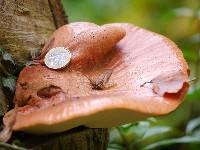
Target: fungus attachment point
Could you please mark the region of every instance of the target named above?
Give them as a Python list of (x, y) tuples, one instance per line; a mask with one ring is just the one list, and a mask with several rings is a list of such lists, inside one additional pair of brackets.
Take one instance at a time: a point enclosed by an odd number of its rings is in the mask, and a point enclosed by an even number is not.
[(71, 57), (71, 53), (67, 48), (63, 47), (56, 47), (52, 49), (45, 55), (44, 62), (47, 67), (53, 69), (60, 69), (65, 67), (70, 61)]

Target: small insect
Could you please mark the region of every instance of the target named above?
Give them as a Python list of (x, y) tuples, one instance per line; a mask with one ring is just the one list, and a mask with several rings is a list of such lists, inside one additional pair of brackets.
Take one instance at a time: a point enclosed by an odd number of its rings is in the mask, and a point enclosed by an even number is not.
[(70, 61), (71, 57), (71, 53), (67, 48), (61, 47), (56, 47), (48, 51), (46, 55), (45, 54), (44, 62), (47, 67), (53, 69), (60, 69), (65, 67)]
[(88, 77), (87, 77), (90, 82), (90, 83), (92, 87), (92, 89), (101, 90), (108, 88), (112, 86), (114, 85), (110, 85), (109, 87), (107, 85), (109, 84), (107, 84), (112, 74), (112, 70), (110, 69), (108, 69), (106, 70), (101, 74), (100, 74), (99, 78), (98, 76), (95, 80), (93, 80)]

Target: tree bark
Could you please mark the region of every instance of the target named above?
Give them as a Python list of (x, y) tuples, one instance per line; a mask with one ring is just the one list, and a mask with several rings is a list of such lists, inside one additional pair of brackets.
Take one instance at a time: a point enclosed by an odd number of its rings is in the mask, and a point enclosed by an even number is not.
[(27, 148), (31, 148), (34, 150), (106, 150), (108, 142), (107, 136), (109, 132), (105, 129), (90, 129), (83, 127), (79, 127), (62, 133), (54, 134), (40, 136), (30, 135), (18, 135), (18, 139), (23, 142), (23, 143)]
[(0, 45), (4, 45), (2, 46), (13, 55), (14, 59), (18, 62), (24, 62), (29, 59), (31, 53), (38, 49), (42, 47), (51, 33), (57, 28), (67, 23), (67, 18), (66, 20), (65, 14), (60, 1), (54, 0), (0, 0)]
[[(14, 59), (18, 63), (23, 63), (30, 59), (31, 53), (35, 53), (38, 49), (40, 50), (50, 35), (54, 31), (59, 27), (67, 23), (67, 18), (64, 12), (61, 2), (58, 0), (0, 0), (0, 45), (10, 53), (11, 53)], [(106, 149), (107, 143), (108, 133), (107, 129), (82, 129), (78, 128), (63, 133), (49, 136), (33, 136), (27, 135), (27, 137), (23, 137), (29, 143), (34, 143), (30, 148), (38, 149), (59, 150), (57, 149), (70, 150), (102, 150)], [(31, 142), (34, 141), (38, 141), (34, 139), (46, 139), (44, 140), (38, 140), (41, 142)], [(24, 144), (27, 145), (27, 143)]]

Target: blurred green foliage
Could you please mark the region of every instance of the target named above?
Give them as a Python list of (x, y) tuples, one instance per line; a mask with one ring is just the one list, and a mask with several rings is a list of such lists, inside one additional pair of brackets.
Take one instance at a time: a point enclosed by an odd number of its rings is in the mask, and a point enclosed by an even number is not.
[(200, 73), (200, 0), (122, 0), (62, 0), (66, 11), (69, 16), (70, 22), (81, 21), (85, 21), (94, 22), (98, 24), (102, 24), (112, 22), (129, 22), (139, 26), (164, 35), (171, 39), (182, 49), (184, 56), (189, 64), (191, 73), (191, 79), (196, 78), (194, 81), (191, 81), (191, 85), (185, 101), (176, 111), (166, 116), (146, 119), (147, 120), (129, 124), (111, 129), (110, 134), (110, 139), (109, 150), (122, 150), (143, 149), (147, 150), (152, 149), (157, 149), (196, 150), (200, 150), (200, 79), (199, 81)]

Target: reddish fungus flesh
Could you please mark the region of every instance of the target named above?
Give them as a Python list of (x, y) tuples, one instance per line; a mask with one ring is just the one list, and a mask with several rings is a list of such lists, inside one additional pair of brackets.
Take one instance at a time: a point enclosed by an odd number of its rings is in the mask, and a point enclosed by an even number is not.
[[(181, 102), (188, 88), (188, 67), (181, 52), (172, 41), (162, 36), (129, 24), (109, 24), (100, 26), (90, 23), (83, 23), (79, 22), (66, 25), (60, 28), (51, 36), (49, 41), (44, 47), (40, 56), (35, 60), (41, 64), (33, 66), (25, 67), (20, 74), (17, 84), (15, 98), (16, 96), (16, 103), (20, 106), (18, 110), (17, 118), (12, 130), (19, 130), (26, 131), (38, 134), (54, 132), (60, 132), (82, 125), (90, 127), (110, 127), (140, 119), (150, 115), (159, 115), (166, 114), (174, 110)], [(43, 65), (43, 61), (45, 54), (53, 47), (67, 47), (72, 52), (72, 59), (69, 66), (60, 70), (52, 70)], [(115, 85), (105, 91), (105, 87), (110, 83)], [(5, 123), (10, 117), (4, 117)], [(110, 73), (104, 71), (111, 70)], [(28, 123), (25, 118), (29, 118)]]

